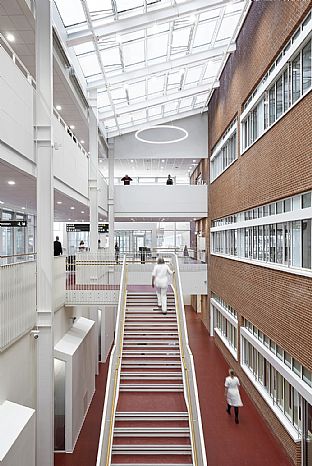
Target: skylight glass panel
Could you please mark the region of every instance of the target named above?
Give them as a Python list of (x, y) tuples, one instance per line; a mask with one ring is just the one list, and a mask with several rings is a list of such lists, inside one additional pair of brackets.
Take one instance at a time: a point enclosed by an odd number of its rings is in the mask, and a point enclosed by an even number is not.
[(221, 60), (217, 60), (219, 61), (210, 61), (208, 62), (204, 76), (204, 80), (213, 78), (217, 75), (220, 68), (221, 62)]
[(167, 113), (171, 112), (176, 111), (178, 104), (177, 100), (172, 102), (168, 102), (168, 103), (164, 105), (164, 109), (165, 113)]
[(192, 27), (188, 27), (179, 29), (173, 31), (172, 40), (172, 49), (176, 49), (187, 48), (188, 46), (190, 36), (191, 28)]
[[(110, 15), (112, 15), (113, 11), (112, 8), (112, 4), (111, 0), (87, 0), (87, 4), (90, 12), (94, 18), (103, 17)], [(94, 16), (94, 13), (96, 13), (96, 16)]]
[(153, 36), (161, 33), (168, 32), (170, 28), (170, 24), (168, 23), (164, 23), (162, 24), (154, 24), (153, 26), (149, 27), (146, 29), (148, 37), (149, 36)]
[(111, 68), (121, 67), (121, 62), (119, 52), (119, 48), (117, 47), (112, 47), (114, 48), (109, 48), (101, 51), (101, 57), (105, 68), (106, 67), (113, 67)]
[(188, 107), (191, 107), (193, 103), (193, 97), (187, 97), (189, 98), (185, 98), (181, 100), (180, 105), (180, 109)]
[(99, 92), (98, 95), (98, 106), (99, 108), (103, 107), (107, 107), (111, 105), (110, 104), (109, 98), (107, 92)]
[(120, 88), (118, 88), (111, 91), (111, 96), (113, 100), (116, 105), (122, 103), (127, 102), (126, 89), (122, 87)]
[(138, 8), (143, 6), (144, 5), (144, 1), (142, 0), (115, 0), (116, 6), (119, 13), (122, 12)]
[(132, 100), (145, 97), (145, 80), (129, 85), (128, 90), (129, 100)]
[(80, 44), (74, 47), (75, 54), (78, 56), (78, 55), (82, 55), (87, 53), (94, 52), (94, 45), (92, 41), (81, 44)]
[(82, 5), (80, 0), (54, 0), (61, 16), (63, 22), (66, 27), (76, 24), (81, 23), (86, 21), (85, 15), (83, 10)]
[(125, 114), (118, 117), (118, 124), (120, 125), (124, 125), (132, 123), (132, 119), (130, 114)]
[(216, 18), (218, 18), (220, 13), (220, 9), (219, 8), (217, 9), (209, 10), (206, 12), (201, 13), (199, 19), (200, 17), (200, 22), (206, 20)]
[(204, 94), (202, 94), (196, 97), (196, 100), (195, 105), (204, 104), (206, 101), (208, 97), (208, 94), (206, 93)]
[(182, 72), (180, 71), (176, 72), (173, 72), (169, 73), (168, 78), (168, 83), (167, 85), (168, 89), (175, 88), (179, 88), (180, 86), (182, 76)]
[(134, 41), (136, 42), (125, 44), (122, 47), (125, 66), (127, 66), (143, 62), (145, 60), (144, 49), (144, 41)]
[(231, 38), (234, 32), (238, 22), (239, 18), (240, 15), (233, 15), (223, 19), (222, 23), (217, 36), (217, 41), (220, 41), (224, 39)]
[(161, 106), (155, 106), (148, 109), (148, 116), (151, 117), (160, 116), (162, 111), (162, 110)]
[(165, 81), (165, 77), (164, 76), (158, 77), (155, 76), (148, 79), (148, 94), (152, 94), (156, 93), (163, 92), (164, 88)]
[(112, 119), (108, 119), (104, 121), (104, 123), (105, 127), (111, 129), (109, 128), (114, 128), (116, 125), (115, 119), (113, 117)]
[(245, 2), (243, 1), (235, 3), (232, 4), (228, 4), (226, 7), (225, 12), (226, 15), (230, 13), (238, 12), (239, 13), (243, 10)]
[(185, 84), (196, 83), (200, 78), (202, 71), (202, 64), (201, 66), (193, 67), (188, 69), (187, 72), (185, 80)]
[(117, 38), (121, 40), (119, 41), (124, 44), (128, 42), (144, 38), (144, 31), (142, 30), (138, 31), (137, 31), (125, 34), (121, 34), (119, 38)]
[(148, 59), (152, 59), (160, 57), (165, 56), (167, 55), (168, 39), (168, 34), (163, 34), (161, 35), (155, 36), (147, 38), (147, 57)]
[(193, 45), (193, 47), (197, 47), (205, 44), (209, 44), (211, 42), (213, 34), (216, 24), (216, 22), (212, 21), (214, 22), (209, 22), (201, 23), (198, 25)]
[(145, 109), (143, 110), (142, 110), (132, 113), (133, 122), (134, 121), (136, 121), (145, 120), (147, 116), (146, 113), (147, 113)]
[(101, 73), (101, 69), (96, 55), (94, 52), (94, 54), (84, 55), (77, 58), (79, 58), (79, 62), (85, 77), (91, 76), (97, 74)]

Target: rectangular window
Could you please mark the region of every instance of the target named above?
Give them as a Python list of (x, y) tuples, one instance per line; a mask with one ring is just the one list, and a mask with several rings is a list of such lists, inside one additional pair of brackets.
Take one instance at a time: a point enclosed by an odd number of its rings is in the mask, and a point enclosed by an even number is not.
[(275, 96), (275, 84), (269, 91), (269, 125), (271, 125), (275, 122), (275, 118), (276, 112), (275, 105), (276, 101)]
[(302, 223), (302, 267), (304, 268), (311, 269), (311, 219), (309, 220), (303, 220)]
[(289, 68), (287, 67), (283, 74), (284, 88), (284, 111), (285, 111), (289, 108), (290, 104), (290, 96), (289, 77)]
[(308, 90), (311, 86), (311, 39), (303, 49), (302, 52), (302, 89), (303, 93)]
[(293, 103), (299, 99), (300, 95), (300, 89), (301, 75), (300, 70), (301, 72), (300, 61), (300, 52), (294, 59), (292, 62), (292, 103)]
[(283, 88), (282, 77), (281, 77), (277, 80), (276, 85), (276, 118), (278, 118), (282, 115), (283, 111)]
[(311, 192), (307, 193), (306, 193), (302, 195), (302, 208), (306, 208), (311, 207)]

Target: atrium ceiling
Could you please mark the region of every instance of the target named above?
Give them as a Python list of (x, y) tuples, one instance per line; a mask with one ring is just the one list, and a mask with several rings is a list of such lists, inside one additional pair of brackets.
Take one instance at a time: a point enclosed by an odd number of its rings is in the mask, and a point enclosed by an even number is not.
[(168, 122), (205, 111), (210, 96), (214, 88), (218, 87), (218, 79), (229, 53), (235, 51), (235, 40), (250, 4), (249, 0), (70, 0), (54, 0), (67, 33), (67, 47), (73, 49), (78, 59), (78, 76), (82, 72), (86, 82), (88, 91), (97, 90), (99, 115), (108, 138), (134, 131), (142, 127)]

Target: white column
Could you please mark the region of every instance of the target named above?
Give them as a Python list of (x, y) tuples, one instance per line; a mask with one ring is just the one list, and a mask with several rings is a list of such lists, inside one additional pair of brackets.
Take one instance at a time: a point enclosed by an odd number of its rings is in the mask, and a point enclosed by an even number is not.
[(109, 252), (114, 256), (114, 244), (115, 246), (114, 239), (114, 200), (114, 145), (110, 143), (108, 149), (108, 173), (109, 177), (108, 200), (108, 206), (109, 228)]
[(95, 362), (95, 374), (98, 375), (99, 373), (99, 338), (101, 329), (100, 328), (100, 324), (98, 314), (98, 308), (95, 306), (91, 306), (93, 307), (89, 307), (89, 318), (95, 322), (96, 334), (97, 335), (96, 339)]
[(97, 90), (94, 90), (89, 93), (89, 149), (90, 153), (89, 160), (89, 190), (90, 212), (90, 251), (94, 253), (98, 252), (98, 121), (97, 98)]
[(52, 91), (53, 87), (52, 76), (53, 71), (52, 64), (52, 27), (51, 23), (52, 13), (50, 0), (40, 0), (36, 5), (36, 80), (35, 117), (35, 142), (37, 165), (37, 323), (40, 333), (37, 342), (37, 428), (36, 449), (37, 453), (36, 464), (40, 466), (53, 466), (54, 434), (54, 391), (53, 322), (54, 318), (52, 293), (53, 267), (53, 216), (54, 212), (53, 197), (53, 167), (52, 130), (51, 126), (52, 114)]

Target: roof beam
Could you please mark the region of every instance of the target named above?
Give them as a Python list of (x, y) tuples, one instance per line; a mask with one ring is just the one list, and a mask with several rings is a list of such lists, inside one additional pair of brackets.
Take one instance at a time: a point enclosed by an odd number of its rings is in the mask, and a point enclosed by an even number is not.
[[(231, 44), (230, 47), (226, 46), (221, 46), (215, 47), (203, 52), (191, 54), (185, 57), (181, 57), (177, 59), (154, 65), (153, 65), (136, 70), (122, 73), (107, 79), (110, 86), (112, 86), (127, 83), (134, 80), (144, 79), (145, 77), (149, 77), (156, 74), (161, 74), (174, 69), (206, 62), (214, 57), (221, 56), (227, 52), (233, 52), (237, 49), (235, 44)], [(105, 79), (100, 79), (88, 84), (88, 90), (105, 88)]]
[[(101, 20), (94, 20), (93, 23), (95, 35), (99, 38), (126, 32), (140, 30), (155, 23), (168, 22), (176, 19), (182, 16), (194, 13), (197, 14), (207, 10), (225, 6), (230, 3), (232, 4), (233, 0), (187, 0), (186, 2), (146, 13), (133, 16), (133, 17), (121, 19), (104, 25), (100, 24)], [(87, 26), (78, 32), (68, 33), (67, 46), (73, 46), (88, 42), (93, 40), (92, 30), (91, 32)], [(234, 0), (238, 2), (242, 0)]]
[(120, 131), (112, 130), (114, 131), (107, 131), (107, 136), (106, 134), (107, 139), (125, 134), (134, 132), (140, 129), (145, 129), (155, 125), (169, 123), (169, 122), (174, 124), (176, 120), (183, 119), (195, 115), (200, 114), (201, 110), (201, 107), (199, 108), (179, 113), (173, 116), (164, 117), (158, 118), (160, 119), (151, 120), (145, 123), (140, 123), (136, 125), (130, 126), (126, 128), (121, 128)]
[[(120, 109), (116, 108), (116, 115), (119, 116), (123, 114), (131, 113), (140, 110), (149, 108), (157, 105), (161, 105), (175, 100), (192, 96), (197, 96), (203, 93), (206, 93), (210, 91), (212, 87), (212, 83), (209, 83), (204, 85), (195, 87), (181, 91), (171, 94), (164, 95), (156, 98), (130, 105), (119, 108)], [(114, 117), (114, 112), (111, 111), (99, 113), (99, 120), (108, 119)], [(219, 82), (214, 83), (214, 87), (219, 87)]]

